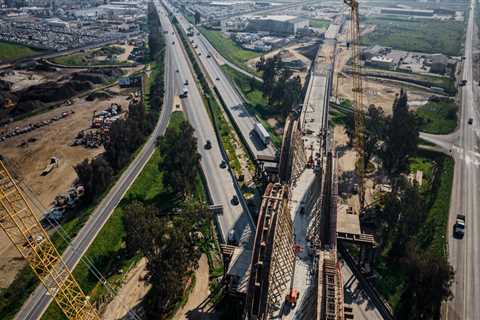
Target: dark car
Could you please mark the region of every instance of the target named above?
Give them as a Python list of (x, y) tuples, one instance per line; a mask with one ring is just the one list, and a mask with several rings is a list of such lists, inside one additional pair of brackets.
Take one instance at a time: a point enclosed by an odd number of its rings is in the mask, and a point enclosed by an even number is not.
[(239, 204), (239, 200), (237, 196), (235, 194), (232, 198), (231, 202), (233, 205), (237, 205)]
[(227, 166), (227, 164), (225, 160), (222, 160), (220, 164), (220, 168), (225, 169)]
[(212, 145), (210, 140), (207, 140), (205, 145), (204, 148), (207, 149), (207, 150), (212, 148)]
[(228, 236), (227, 240), (228, 244), (235, 245), (237, 244), (235, 230), (233, 229), (231, 229), (228, 234)]
[(468, 123), (470, 125), (474, 124), (473, 123), (473, 118), (469, 118)]

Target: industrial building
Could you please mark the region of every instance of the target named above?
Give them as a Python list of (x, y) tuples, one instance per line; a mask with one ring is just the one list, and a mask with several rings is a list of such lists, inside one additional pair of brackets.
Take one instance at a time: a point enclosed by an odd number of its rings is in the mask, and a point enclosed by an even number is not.
[(433, 17), (434, 15), (434, 10), (427, 10), (413, 9), (393, 8), (381, 8), (380, 10), (381, 14), (396, 15), (418, 16), (427, 17)]
[(269, 32), (275, 34), (295, 34), (299, 30), (305, 28), (309, 26), (309, 19), (300, 18), (295, 16), (283, 15), (271, 15), (269, 16), (258, 16), (254, 17), (250, 20), (246, 30), (253, 31), (264, 31)]

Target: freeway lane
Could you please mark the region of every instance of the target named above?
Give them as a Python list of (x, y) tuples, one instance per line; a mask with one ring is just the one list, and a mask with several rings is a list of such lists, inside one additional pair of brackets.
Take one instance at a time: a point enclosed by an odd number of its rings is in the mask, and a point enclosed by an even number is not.
[[(199, 47), (195, 49), (196, 54), (200, 53), (199, 58), (212, 82), (217, 88), (227, 107), (228, 111), (233, 118), (242, 135), (247, 143), (248, 148), (256, 159), (260, 156), (273, 158), (276, 154), (276, 150), (272, 144), (265, 146), (252, 131), (257, 121), (255, 117), (249, 113), (245, 106), (245, 102), (237, 91), (234, 86), (223, 72), (216, 60), (217, 59), (223, 59), (216, 51), (212, 52), (210, 44), (200, 35), (195, 34), (188, 39), (193, 41)], [(175, 15), (185, 32), (191, 25), (181, 14)], [(212, 58), (206, 58), (209, 54)]]
[[(134, 181), (150, 158), (154, 151), (157, 137), (164, 134), (170, 117), (175, 89), (173, 85), (168, 85), (165, 92), (165, 102), (160, 115), (159, 119), (153, 132), (139, 153), (91, 215), (85, 225), (64, 252), (63, 257), (67, 265), (72, 269), (79, 263), (81, 258), (109, 218), (127, 190)], [(31, 320), (40, 318), (52, 300), (51, 296), (46, 295), (46, 289), (42, 286), (38, 286), (16, 315), (16, 319), (21, 320)], [(171, 63), (167, 63), (165, 70), (165, 83), (169, 84), (173, 83), (174, 71), (170, 67)], [(171, 53), (167, 51), (166, 56), (166, 61), (172, 61)]]
[[(172, 51), (172, 55), (176, 58), (172, 68), (178, 70), (176, 81), (176, 85), (181, 86), (187, 79), (189, 83), (188, 88), (188, 97), (181, 100), (190, 123), (194, 128), (198, 143), (198, 150), (201, 155), (201, 166), (205, 176), (213, 204), (219, 205), (223, 205), (223, 214), (217, 216), (218, 226), (225, 242), (228, 232), (233, 229), (240, 244), (247, 248), (251, 248), (253, 239), (254, 224), (239, 188), (232, 176), (231, 172), (227, 169), (220, 168), (220, 164), (223, 159), (218, 141), (201, 95), (189, 64), (187, 56), (177, 32), (172, 35), (173, 28), (167, 16), (166, 9), (157, 2), (156, 3), (162, 25), (168, 30), (167, 44)], [(240, 200), (240, 204), (236, 205), (232, 204), (231, 199), (235, 194)], [(207, 151), (204, 147), (207, 140), (211, 140), (212, 148)]]
[[(480, 174), (480, 155), (478, 147), (480, 132), (480, 118), (478, 108), (478, 82), (473, 81), (473, 45), (476, 26), (474, 17), (476, 2), (472, 0), (471, 3), (465, 43), (465, 56), (463, 72), (463, 79), (467, 80), (467, 84), (460, 90), (462, 96), (460, 122), (458, 130), (454, 134), (443, 136), (421, 134), (421, 138), (436, 144), (444, 149), (447, 153), (451, 153), (455, 160), (454, 176), (451, 199), (448, 232), (448, 251), (449, 261), (455, 269), (455, 280), (451, 288), (454, 296), (452, 300), (448, 302), (445, 318), (455, 320), (471, 320), (478, 319), (480, 314), (480, 278), (479, 274), (480, 264), (480, 203), (479, 199), (480, 193), (479, 184)], [(451, 235), (456, 216), (461, 213), (466, 216), (466, 231), (463, 239), (456, 239)], [(468, 124), (469, 119), (473, 119), (473, 125)]]

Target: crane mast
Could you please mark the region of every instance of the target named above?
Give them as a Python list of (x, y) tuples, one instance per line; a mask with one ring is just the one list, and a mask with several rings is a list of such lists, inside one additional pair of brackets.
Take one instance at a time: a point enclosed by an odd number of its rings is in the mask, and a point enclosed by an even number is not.
[(27, 261), (34, 272), (65, 315), (70, 320), (100, 320), (98, 313), (82, 290), (51, 240), (31, 208), (25, 197), (13, 178), (10, 174), (2, 161), (0, 161), (0, 225), (16, 248)]
[(354, 127), (354, 139), (353, 143), (357, 156), (356, 168), (358, 181), (358, 189), (360, 208), (360, 212), (363, 212), (365, 201), (365, 184), (364, 186), (365, 174), (364, 143), (365, 127), (363, 111), (363, 93), (362, 70), (361, 62), (360, 41), (359, 12), (359, 4), (357, 0), (344, 0), (344, 3), (350, 7), (351, 11), (350, 36), (350, 45), (352, 52), (352, 74), (353, 84), (352, 89), (354, 97), (353, 101)]

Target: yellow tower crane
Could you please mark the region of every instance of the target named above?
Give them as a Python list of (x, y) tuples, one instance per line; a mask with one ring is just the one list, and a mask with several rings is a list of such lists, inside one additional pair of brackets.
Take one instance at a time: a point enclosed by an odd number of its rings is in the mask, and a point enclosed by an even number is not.
[(27, 261), (38, 278), (69, 320), (100, 320), (98, 313), (82, 290), (56, 248), (51, 241), (47, 233), (32, 210), (24, 195), (10, 174), (2, 161), (0, 161), (0, 223), (1, 227), (20, 253)]
[(353, 84), (352, 89), (354, 97), (353, 102), (354, 126), (354, 148), (357, 153), (357, 160), (356, 167), (358, 178), (358, 189), (360, 208), (360, 212), (363, 212), (365, 201), (365, 195), (364, 180), (365, 176), (364, 143), (365, 127), (363, 109), (363, 89), (361, 60), (360, 43), (359, 10), (359, 4), (357, 0), (344, 0), (344, 3), (349, 6), (351, 10), (350, 37), (350, 45), (352, 52), (352, 72)]

